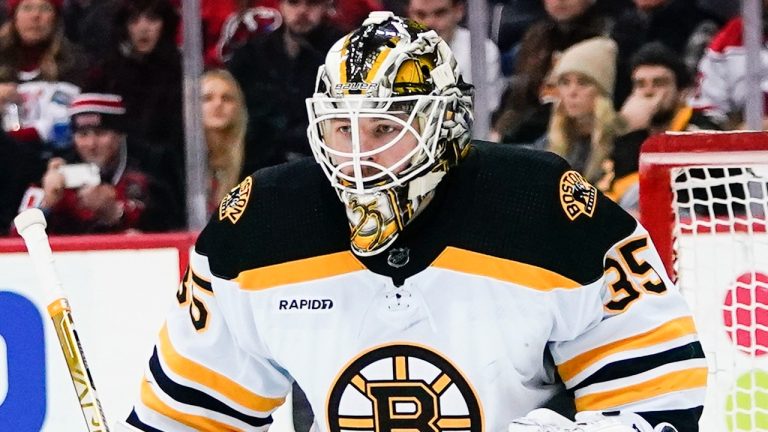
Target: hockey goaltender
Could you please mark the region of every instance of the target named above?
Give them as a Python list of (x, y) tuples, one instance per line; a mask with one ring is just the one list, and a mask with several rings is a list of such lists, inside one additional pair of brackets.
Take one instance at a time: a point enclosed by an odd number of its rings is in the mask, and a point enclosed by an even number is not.
[[(316, 160), (307, 159), (259, 171), (234, 188), (197, 240), (188, 269), (149, 362), (135, 405), (122, 428), (146, 431), (265, 431), (295, 381), (304, 390), (314, 413), (314, 431), (522, 431), (643, 432), (698, 431), (708, 371), (690, 311), (668, 276), (646, 230), (554, 154), (469, 140), (472, 117), (471, 86), (465, 84), (447, 43), (420, 24), (379, 11), (331, 48), (317, 78), (315, 95), (306, 101), (310, 123), (307, 134)], [(291, 304), (329, 307), (282, 307)]]

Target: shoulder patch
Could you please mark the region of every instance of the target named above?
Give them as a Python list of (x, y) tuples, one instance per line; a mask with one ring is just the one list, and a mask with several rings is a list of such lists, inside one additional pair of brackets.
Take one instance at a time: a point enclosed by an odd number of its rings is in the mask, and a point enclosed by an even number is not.
[(253, 181), (251, 176), (247, 176), (240, 184), (235, 187), (224, 197), (219, 206), (218, 214), (220, 222), (227, 219), (233, 224), (237, 223), (244, 213), (252, 190)]
[(597, 192), (596, 188), (592, 185), (579, 173), (573, 170), (569, 170), (562, 175), (560, 179), (559, 192), (561, 205), (567, 217), (572, 221), (583, 214), (591, 218), (594, 212), (596, 206)]

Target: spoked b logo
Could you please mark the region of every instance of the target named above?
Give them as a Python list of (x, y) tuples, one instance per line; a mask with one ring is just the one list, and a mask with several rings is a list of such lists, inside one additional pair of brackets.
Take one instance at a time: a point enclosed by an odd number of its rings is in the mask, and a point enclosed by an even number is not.
[(348, 430), (383, 432), (399, 431), (404, 432), (436, 432), (458, 430), (478, 432), (483, 430), (481, 409), (475, 392), (457, 368), (439, 354), (424, 347), (406, 344), (378, 347), (359, 356), (344, 368), (332, 388), (327, 407), (329, 430), (333, 432)]

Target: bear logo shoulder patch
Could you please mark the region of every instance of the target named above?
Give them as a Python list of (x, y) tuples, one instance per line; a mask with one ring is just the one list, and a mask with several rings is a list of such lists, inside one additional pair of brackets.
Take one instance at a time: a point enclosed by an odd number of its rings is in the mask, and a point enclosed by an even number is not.
[(560, 203), (567, 217), (572, 221), (582, 215), (590, 218), (593, 216), (596, 205), (597, 195), (597, 189), (587, 181), (581, 174), (573, 170), (565, 172), (561, 177), (559, 187)]
[(253, 180), (249, 175), (240, 184), (235, 187), (224, 197), (219, 206), (218, 212), (219, 220), (221, 221), (228, 220), (233, 224), (237, 223), (244, 213), (252, 190)]

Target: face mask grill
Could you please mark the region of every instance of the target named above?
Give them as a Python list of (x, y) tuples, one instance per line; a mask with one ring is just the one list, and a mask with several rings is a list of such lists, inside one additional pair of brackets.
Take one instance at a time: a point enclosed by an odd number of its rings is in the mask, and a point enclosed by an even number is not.
[(403, 185), (435, 165), (440, 156), (440, 133), (449, 98), (438, 96), (408, 96), (381, 98), (350, 95), (335, 98), (319, 95), (306, 100), (309, 119), (308, 137), (314, 154), (333, 186), (340, 190), (359, 194), (372, 193)]

